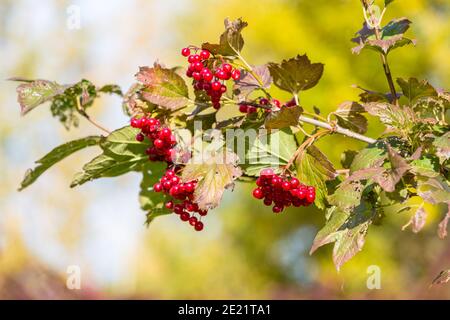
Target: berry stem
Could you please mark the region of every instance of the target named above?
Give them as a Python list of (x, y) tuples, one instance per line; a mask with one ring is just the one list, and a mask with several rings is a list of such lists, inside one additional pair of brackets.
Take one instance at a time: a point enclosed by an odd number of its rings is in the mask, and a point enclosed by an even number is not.
[(320, 138), (323, 136), (331, 133), (331, 132), (330, 128), (326, 130), (321, 130), (307, 138), (299, 147), (295, 152), (293, 156), (290, 158), (283, 171), (284, 173), (289, 170), (289, 169), (300, 154), (315, 142)]
[(89, 116), (81, 106), (79, 98), (76, 98), (77, 109), (80, 114), (92, 124), (99, 129), (103, 131), (109, 135), (110, 133), (111, 135), (111, 131), (107, 129), (101, 125), (96, 121)]

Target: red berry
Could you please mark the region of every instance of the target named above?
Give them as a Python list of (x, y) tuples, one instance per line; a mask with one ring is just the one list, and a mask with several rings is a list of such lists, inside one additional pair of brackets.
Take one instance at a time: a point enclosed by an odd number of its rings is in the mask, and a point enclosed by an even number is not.
[(174, 206), (174, 212), (177, 214), (182, 214), (184, 211), (182, 205), (178, 204)]
[(292, 178), (290, 182), (291, 186), (293, 189), (298, 187), (300, 184), (299, 180), (296, 178)]
[(259, 101), (261, 105), (268, 105), (269, 104), (269, 100), (265, 98), (261, 98), (260, 101)]
[(191, 193), (194, 192), (195, 188), (193, 184), (194, 183), (189, 182), (184, 184), (184, 189), (187, 193)]
[(193, 56), (192, 54), (192, 58), (193, 62), (199, 62), (201, 61), (201, 57), (197, 54), (194, 54)]
[(181, 52), (182, 56), (186, 57), (190, 55), (190, 49), (188, 48), (183, 48)]
[(260, 175), (263, 176), (268, 177), (272, 177), (274, 173), (273, 169), (269, 168), (264, 168), (266, 169), (261, 170)]
[(207, 210), (198, 210), (199, 215), (202, 216), (206, 216), (208, 212)]
[(157, 139), (153, 141), (154, 146), (158, 149), (162, 149), (164, 146), (164, 141), (160, 139)]
[(263, 192), (261, 188), (257, 188), (253, 190), (253, 197), (257, 199), (262, 199), (264, 196)]
[(215, 81), (213, 82), (212, 82), (211, 86), (212, 90), (217, 91), (219, 91), (221, 88), (221, 83), (219, 81)]
[(191, 218), (190, 217), (189, 213), (185, 212), (182, 212), (180, 215), (180, 219), (183, 221), (187, 221)]
[(199, 231), (203, 230), (204, 226), (202, 222), (201, 221), (197, 221), (194, 227), (196, 231)]
[(239, 111), (243, 113), (247, 113), (248, 109), (248, 106), (244, 104), (240, 104), (239, 107)]
[(272, 211), (275, 213), (280, 213), (283, 209), (283, 207), (276, 205), (274, 207), (273, 205)]
[(281, 185), (282, 189), (286, 191), (289, 191), (291, 187), (291, 184), (287, 181), (283, 181)]
[(216, 74), (216, 77), (222, 80), (225, 80), (227, 76), (227, 72), (221, 69), (220, 69), (216, 72), (215, 76)]
[(188, 58), (188, 62), (190, 63), (194, 63), (195, 62), (194, 57), (194, 55), (189, 55)]
[(240, 78), (241, 73), (240, 70), (236, 69), (234, 69), (231, 73), (231, 78), (234, 80), (239, 80)]
[(195, 227), (196, 224), (198, 220), (195, 216), (193, 216), (189, 218), (189, 223), (190, 225)]
[(161, 192), (163, 189), (163, 187), (161, 183), (156, 183), (155, 185), (154, 183), (153, 190), (156, 192)]
[(140, 123), (139, 119), (133, 118), (132, 118), (130, 122), (131, 126), (131, 127), (136, 128), (140, 128)]
[(210, 56), (210, 52), (207, 50), (201, 50), (200, 55), (200, 57), (204, 60), (208, 59)]
[(222, 65), (222, 68), (225, 72), (230, 73), (232, 70), (233, 69), (231, 65), (227, 63), (226, 63)]
[(272, 101), (274, 105), (278, 108), (281, 108), (281, 104), (279, 100), (275, 99), (272, 100)]
[[(192, 73), (192, 77), (197, 81), (201, 80), (202, 78), (201, 74), (200, 73), (195, 71), (195, 72)], [(199, 88), (198, 90), (200, 90)]]
[[(209, 71), (204, 73), (203, 72), (202, 76), (205, 81), (210, 82), (212, 81), (213, 77), (213, 76), (212, 72)], [(206, 90), (209, 90), (205, 88), (205, 85), (203, 88)]]
[(145, 137), (142, 133), (138, 133), (136, 136), (136, 140), (140, 142), (144, 141)]
[(247, 112), (250, 114), (257, 112), (257, 108), (253, 106), (249, 106)]
[(173, 201), (169, 201), (165, 203), (165, 207), (170, 210), (173, 209), (174, 204)]

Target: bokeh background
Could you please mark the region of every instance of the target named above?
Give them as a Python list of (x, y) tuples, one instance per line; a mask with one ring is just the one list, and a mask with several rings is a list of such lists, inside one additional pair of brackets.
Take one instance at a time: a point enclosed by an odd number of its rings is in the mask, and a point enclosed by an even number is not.
[[(0, 298), (141, 298), (150, 299), (173, 298), (297, 299), (358, 298), (450, 298), (450, 285), (428, 287), (439, 270), (450, 267), (450, 240), (438, 240), (436, 230), (440, 212), (431, 207), (426, 228), (419, 234), (400, 230), (410, 217), (408, 213), (387, 216), (382, 226), (371, 226), (363, 251), (336, 273), (331, 260), (331, 247), (322, 248), (312, 256), (308, 254), (314, 235), (324, 222), (324, 214), (312, 208), (289, 210), (277, 217), (250, 196), (251, 185), (238, 184), (233, 193), (227, 191), (222, 205), (207, 216), (207, 229), (199, 234), (170, 216), (155, 220), (148, 229), (144, 226), (145, 216), (139, 209), (137, 198), (140, 176), (132, 173), (119, 178), (98, 180), (75, 189), (68, 188), (71, 176), (98, 151), (91, 149), (80, 152), (54, 167), (32, 186), (20, 193), (16, 190), (26, 169), (53, 147), (70, 139), (99, 132), (83, 119), (78, 130), (67, 131), (51, 117), (48, 108), (40, 107), (21, 119), (15, 93), (16, 84), (3, 80), (13, 76), (50, 79), (63, 83), (73, 83), (84, 77), (99, 85), (114, 82), (126, 89), (133, 83), (138, 66), (149, 65), (158, 60), (171, 67), (185, 63), (179, 53), (182, 46), (216, 40), (223, 29), (223, 19), (241, 17), (250, 23), (243, 33), (246, 43), (243, 54), (252, 64), (259, 64), (307, 53), (312, 61), (325, 63), (325, 73), (319, 85), (300, 96), (306, 109), (318, 106), (326, 113), (343, 101), (357, 98), (358, 92), (352, 84), (383, 91), (387, 89), (379, 58), (374, 52), (364, 52), (359, 56), (352, 56), (350, 39), (362, 24), (362, 11), (358, 0), (269, 0), (225, 1), (203, 0), (114, 1), (0, 0)], [(414, 22), (408, 35), (418, 40), (417, 46), (398, 49), (389, 57), (394, 76), (427, 78), (437, 87), (450, 88), (450, 33), (449, 2), (444, 0), (396, 0), (389, 8), (385, 19), (407, 16)], [(117, 128), (127, 123), (118, 98), (105, 96), (92, 110), (94, 116), (108, 128)], [(350, 148), (362, 148), (363, 144), (336, 135), (320, 143), (338, 166), (341, 151)], [(82, 272), (82, 290), (68, 290), (65, 285), (68, 265), (79, 265)], [(381, 267), (381, 290), (367, 290), (367, 269), (371, 264)], [(67, 28), (68, 10), (74, 5), (81, 10), (81, 29)], [(378, 135), (383, 129), (372, 118), (369, 135)], [(282, 100), (288, 97), (274, 91)]]

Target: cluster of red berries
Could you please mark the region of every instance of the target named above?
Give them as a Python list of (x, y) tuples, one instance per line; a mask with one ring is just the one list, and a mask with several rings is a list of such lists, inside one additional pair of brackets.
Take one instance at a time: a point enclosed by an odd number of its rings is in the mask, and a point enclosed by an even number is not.
[(213, 106), (216, 110), (220, 108), (220, 97), (226, 92), (227, 88), (223, 81), (231, 79), (238, 80), (241, 74), (239, 69), (235, 69), (228, 63), (223, 63), (220, 67), (211, 69), (208, 66), (208, 60), (210, 57), (210, 52), (206, 50), (201, 50), (198, 55), (197, 53), (191, 54), (190, 48), (183, 48), (181, 52), (182, 55), (188, 58), (189, 66), (186, 73), (187, 77), (195, 79), (193, 85), (195, 90), (200, 91), (204, 90), (208, 96), (210, 96)]
[[(266, 106), (274, 105), (275, 107), (279, 109), (283, 107), (291, 107), (296, 105), (295, 99), (293, 99), (289, 101), (282, 105), (280, 101), (276, 99), (272, 99), (270, 102), (267, 98), (262, 98), (260, 99), (259, 100), (259, 105)], [(257, 107), (248, 104), (242, 103), (239, 106), (239, 111), (243, 113), (250, 114), (254, 113), (257, 111)], [(269, 108), (265, 109), (266, 112), (270, 112), (273, 111)]]
[(263, 201), (265, 205), (269, 206), (273, 205), (272, 211), (276, 213), (282, 212), (284, 208), (292, 205), (296, 207), (303, 206), (308, 206), (315, 201), (315, 188), (311, 186), (307, 186), (300, 183), (298, 179), (294, 177), (290, 178), (280, 176), (274, 173), (272, 169), (263, 169), (261, 172), (260, 177), (256, 180), (257, 188), (253, 190), (253, 197), (257, 199), (264, 199)]
[(141, 118), (131, 118), (131, 127), (141, 129), (141, 132), (136, 135), (136, 140), (140, 142), (144, 141), (146, 136), (152, 143), (152, 145), (146, 149), (146, 153), (149, 157), (149, 161), (165, 161), (172, 164), (176, 154), (174, 147), (176, 144), (176, 139), (171, 130), (167, 127), (163, 127), (158, 119), (143, 117)]
[[(189, 223), (196, 231), (200, 231), (204, 228), (204, 224), (200, 221), (201, 217), (207, 215), (207, 211), (199, 209), (198, 203), (193, 202), (193, 196), (197, 183), (197, 181), (182, 182), (180, 178), (173, 169), (168, 169), (160, 180), (153, 187), (153, 191), (158, 192), (162, 192), (173, 198), (165, 203), (165, 207), (170, 210), (179, 215), (181, 220)], [(199, 217), (195, 217), (195, 213), (198, 213)]]

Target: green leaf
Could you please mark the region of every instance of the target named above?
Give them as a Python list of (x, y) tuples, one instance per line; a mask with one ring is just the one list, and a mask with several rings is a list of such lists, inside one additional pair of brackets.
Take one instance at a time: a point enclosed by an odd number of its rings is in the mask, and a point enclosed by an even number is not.
[(338, 232), (337, 237), (333, 250), (333, 261), (337, 270), (339, 271), (342, 265), (362, 250), (365, 242), (365, 238), (371, 221), (370, 220), (363, 223), (359, 224), (352, 228), (348, 228)]
[(379, 120), (383, 123), (390, 129), (398, 133), (400, 129), (406, 129), (412, 126), (416, 121), (416, 116), (412, 109), (405, 106), (401, 108), (395, 105), (389, 103), (379, 102), (371, 102), (364, 105), (365, 110), (370, 114), (379, 118)]
[(315, 146), (310, 146), (307, 150), (301, 153), (296, 159), (297, 173), (299, 179), (304, 183), (316, 187), (316, 198), (315, 203), (318, 208), (323, 209), (325, 206), (325, 201), (328, 195), (327, 187), (325, 182), (328, 180), (332, 180), (336, 178), (337, 174), (333, 165), (323, 153)]
[(434, 158), (430, 155), (425, 155), (425, 156), (419, 159), (415, 160), (411, 162), (411, 172), (424, 176), (429, 177), (437, 177), (439, 174), (439, 162), (437, 158)]
[(280, 63), (269, 63), (268, 66), (270, 73), (273, 78), (274, 84), (281, 89), (296, 95), (300, 91), (309, 89), (315, 86), (322, 76), (324, 67), (323, 63), (311, 63), (306, 54), (301, 56), (299, 55), (288, 60), (284, 60)]
[(334, 242), (333, 255), (333, 260), (338, 272), (341, 266), (359, 252), (363, 247), (368, 228), (372, 222), (373, 210), (364, 203), (362, 203), (352, 212), (340, 210), (338, 207), (331, 207), (328, 211), (329, 219), (323, 228), (319, 231), (314, 240), (310, 253), (311, 254), (323, 245)]
[[(267, 65), (253, 66), (253, 74), (243, 70), (241, 72), (241, 78), (236, 81), (233, 87), (233, 92), (237, 95), (244, 98), (256, 89), (261, 88), (268, 89), (273, 81)], [(257, 80), (254, 75), (262, 82), (262, 86)]]
[(103, 150), (103, 154), (99, 155), (83, 166), (83, 171), (77, 174), (71, 184), (71, 188), (89, 181), (104, 177), (115, 177), (133, 171), (137, 171), (141, 170), (142, 165), (148, 161), (148, 157), (145, 152), (147, 145), (136, 141), (135, 137), (139, 130), (127, 126), (114, 131), (104, 140), (99, 144)]
[(120, 87), (120, 86), (113, 84), (109, 84), (101, 87), (97, 90), (99, 92), (111, 94), (115, 94), (121, 96), (123, 95), (122, 91)]
[(367, 120), (361, 113), (365, 112), (364, 107), (359, 104), (355, 102), (349, 101), (345, 101), (347, 102), (342, 103), (333, 114), (336, 116), (338, 125), (344, 128), (346, 128), (359, 133), (364, 134), (367, 130)]
[[(245, 154), (245, 162), (242, 166), (246, 174), (250, 176), (259, 176), (261, 170), (265, 168), (273, 168), (278, 174), (280, 171), (280, 167), (286, 165), (297, 149), (297, 145), (294, 136), (289, 128), (278, 130), (266, 134), (262, 134), (248, 140), (250, 140), (246, 147)], [(238, 141), (238, 145), (244, 145), (246, 132), (242, 130), (240, 135), (237, 136)], [(250, 130), (250, 133), (255, 131)], [(238, 154), (240, 155), (239, 149)]]
[(156, 63), (155, 63), (153, 67), (140, 67), (139, 72), (136, 74), (137, 80), (145, 86), (142, 92), (143, 98), (152, 103), (170, 110), (175, 110), (184, 107), (188, 102), (188, 89), (186, 84), (182, 77), (177, 74), (173, 69), (167, 69)]
[(351, 173), (362, 169), (380, 166), (386, 158), (386, 150), (378, 144), (373, 144), (362, 150), (355, 156), (350, 169)]
[(281, 129), (286, 128), (290, 126), (297, 126), (299, 118), (303, 110), (300, 106), (294, 106), (292, 107), (283, 107), (278, 110), (270, 112), (267, 116), (265, 120), (265, 125), (266, 129)]
[(101, 154), (83, 166), (83, 171), (76, 174), (70, 186), (71, 188), (99, 178), (120, 176), (131, 171), (139, 171), (143, 163), (149, 159), (145, 154), (139, 157), (126, 159), (118, 159), (105, 154)]
[(182, 181), (189, 181), (197, 180), (197, 186), (194, 195), (194, 200), (198, 205), (200, 209), (207, 210), (217, 207), (225, 190), (234, 186), (234, 181), (242, 175), (242, 172), (238, 165), (238, 159), (237, 155), (224, 149), (217, 152), (211, 152), (206, 150), (197, 156), (193, 158), (191, 162), (187, 164), (182, 171)]
[(438, 94), (434, 87), (425, 80), (420, 81), (416, 78), (410, 78), (407, 80), (403, 78), (398, 78), (397, 81), (398, 85), (401, 87), (403, 95), (409, 99), (409, 103), (412, 104), (418, 100), (423, 98), (432, 97), (437, 97)]
[(338, 187), (334, 193), (327, 198), (330, 204), (335, 206), (344, 211), (351, 211), (352, 209), (360, 204), (361, 199), (364, 188), (363, 184), (359, 181), (350, 181), (352, 182), (343, 181)]
[(310, 254), (313, 254), (316, 250), (322, 246), (333, 242), (337, 240), (337, 235), (336, 233), (339, 229), (347, 220), (350, 216), (351, 212), (340, 210), (338, 207), (334, 206), (327, 209), (327, 214), (329, 218), (322, 229), (318, 232), (313, 242), (313, 244), (310, 250)]
[(164, 174), (167, 167), (167, 164), (163, 162), (148, 162), (143, 166), (142, 171), (143, 177), (140, 186), (139, 200), (142, 210), (147, 211), (147, 218), (146, 223), (149, 224), (155, 218), (159, 216), (168, 214), (173, 213), (164, 207), (165, 203), (168, 199), (167, 194), (160, 192), (153, 192), (153, 185), (159, 181), (159, 180)]
[(25, 83), (18, 86), (17, 90), (18, 94), (18, 100), (21, 106), (22, 114), (25, 114), (39, 105), (51, 100), (50, 110), (53, 116), (59, 119), (60, 122), (68, 129), (72, 126), (78, 126), (79, 121), (78, 116), (80, 114), (86, 117), (86, 108), (90, 107), (98, 96), (98, 92), (107, 93), (113, 93), (121, 95), (121, 91), (119, 87), (115, 85), (107, 85), (97, 89), (90, 81), (83, 79), (75, 84), (65, 85), (59, 85), (58, 83), (46, 80), (27, 80), (18, 78), (14, 78), (10, 80), (20, 81)]
[(18, 101), (21, 107), (21, 114), (24, 115), (39, 105), (51, 100), (57, 95), (65, 91), (65, 87), (53, 81), (43, 80), (36, 80), (32, 81), (30, 80), (22, 84), (17, 87)]
[(126, 126), (112, 132), (102, 141), (100, 145), (104, 152), (110, 155), (118, 158), (121, 157), (131, 158), (138, 157), (144, 154), (146, 149), (149, 146), (144, 143), (136, 140), (136, 136), (140, 131), (139, 129), (133, 128), (130, 126)]
[(42, 158), (36, 161), (39, 165), (32, 169), (27, 170), (27, 171), (19, 189), (22, 190), (32, 184), (41, 175), (48, 169), (55, 164), (77, 151), (90, 146), (97, 145), (100, 141), (102, 137), (96, 136), (90, 136), (80, 139), (71, 141), (59, 146), (55, 148)]
[(224, 20), (225, 31), (220, 37), (220, 43), (218, 44), (203, 43), (201, 48), (209, 51), (215, 55), (230, 56), (234, 57), (242, 50), (244, 43), (243, 38), (241, 34), (243, 28), (249, 25), (240, 18), (231, 22), (228, 18)]

